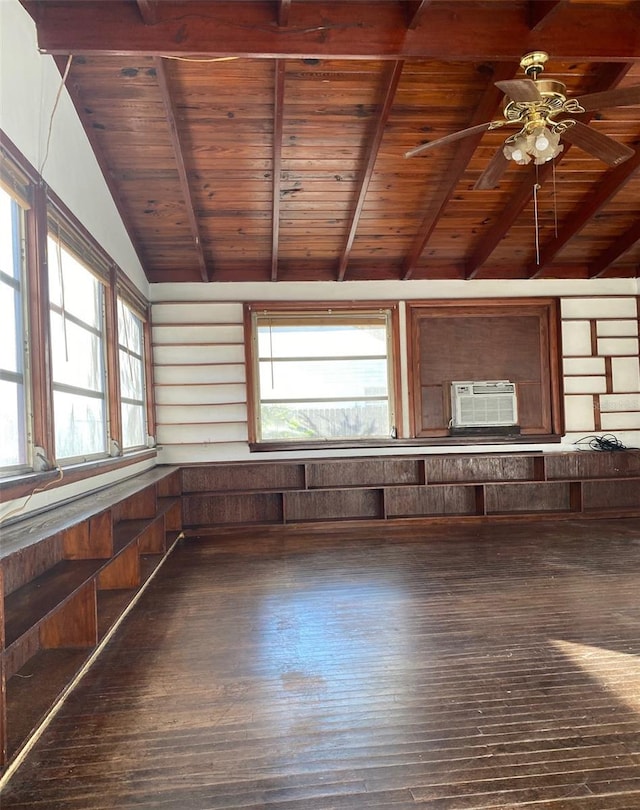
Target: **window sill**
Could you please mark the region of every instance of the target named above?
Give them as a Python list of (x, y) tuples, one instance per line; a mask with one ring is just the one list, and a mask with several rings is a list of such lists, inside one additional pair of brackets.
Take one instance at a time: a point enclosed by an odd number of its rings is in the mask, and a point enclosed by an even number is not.
[(47, 489), (52, 489), (135, 464), (156, 456), (158, 452), (154, 449), (146, 449), (139, 452), (133, 452), (117, 458), (108, 458), (70, 465), (62, 468), (63, 474), (61, 478), (59, 469), (41, 472), (31, 472), (17, 476), (13, 476), (0, 480), (0, 498), (3, 502), (30, 495), (36, 490)]
[(249, 452), (268, 452), (327, 449), (343, 449), (376, 448), (443, 446), (468, 446), (504, 444), (521, 444), (560, 443), (562, 437), (557, 434), (486, 434), (480, 435), (452, 435), (433, 437), (386, 439), (341, 440), (273, 442), (249, 443)]

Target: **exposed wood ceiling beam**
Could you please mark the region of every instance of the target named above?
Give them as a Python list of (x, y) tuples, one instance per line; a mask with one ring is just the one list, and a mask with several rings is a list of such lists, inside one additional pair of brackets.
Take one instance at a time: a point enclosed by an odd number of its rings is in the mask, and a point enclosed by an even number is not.
[(281, 170), (283, 123), (284, 97), (285, 60), (275, 60), (274, 110), (272, 172), (272, 242), (271, 281), (277, 281), (278, 265), (280, 214)]
[(352, 248), (369, 185), (386, 125), (393, 103), (404, 65), (404, 61), (398, 61), (390, 67), (386, 75), (387, 80), (384, 100), (377, 118), (375, 131), (370, 139), (366, 157), (365, 165), (360, 177), (356, 203), (351, 218), (348, 237), (339, 262), (337, 277), (338, 282), (344, 280), (350, 253)]
[(289, 19), (291, 4), (291, 0), (278, 0), (278, 25), (281, 27), (286, 27), (289, 23)]
[(539, 263), (529, 265), (527, 273), (529, 278), (534, 278), (542, 274), (545, 269), (568, 242), (584, 228), (591, 220), (626, 184), (640, 168), (640, 149), (634, 155), (623, 163), (609, 170), (600, 182), (596, 184), (593, 192), (575, 208), (567, 218), (557, 236), (545, 245), (541, 251)]
[[(465, 279), (471, 279), (477, 276), (481, 267), (487, 260), (511, 228), (531, 199), (534, 181), (542, 185), (551, 174), (553, 167), (551, 163), (547, 163), (538, 168), (537, 176), (532, 168), (524, 172), (522, 182), (505, 207), (502, 216), (490, 227), (479, 241), (466, 263)], [(631, 68), (631, 63), (621, 64), (612, 63), (604, 66), (600, 73), (598, 80), (590, 91), (597, 92), (615, 87)], [(571, 144), (565, 144), (565, 148), (559, 160), (564, 159), (571, 149)], [(581, 120), (587, 124), (596, 113), (586, 114)]]
[(141, 18), (145, 25), (155, 25), (157, 22), (157, 0), (136, 0)]
[(561, 8), (567, 4), (567, 0), (529, 0), (529, 24), (532, 31), (541, 31), (550, 21)]
[(288, 57), (381, 58), (385, 59), (422, 58), (469, 60), (517, 61), (528, 50), (544, 49), (557, 60), (572, 59), (593, 62), (616, 60), (640, 61), (637, 32), (640, 21), (635, 6), (571, 3), (556, 8), (552, 23), (532, 32), (519, 4), (501, 3), (498, 14), (494, 3), (477, 3), (460, 0), (454, 3), (434, 3), (429, 6), (429, 26), (419, 26), (406, 37), (405, 5), (394, 0), (379, 0), (375, 3), (299, 3), (296, 9), (296, 27), (273, 26), (273, 6), (264, 2), (213, 0), (207, 2), (165, 0), (162, 5), (162, 25), (145, 25), (140, 18), (139, 6), (126, 0), (80, 3), (69, 0), (49, 0), (45, 3), (22, 0), (38, 23), (38, 46), (44, 52), (57, 54), (204, 55), (284, 58)]
[[(441, 185), (437, 193), (433, 196), (430, 209), (424, 218), (403, 264), (403, 279), (407, 280), (412, 276), (416, 265), (420, 259), (432, 234), (473, 154), (477, 148), (484, 134), (484, 132), (476, 136), (465, 139), (460, 143), (445, 180)], [(495, 86), (494, 82), (510, 79), (516, 74), (518, 65), (504, 65), (498, 66), (485, 93), (468, 126), (473, 126), (492, 119), (500, 105), (503, 98), (502, 92)]]
[(634, 225), (612, 243), (612, 245), (599, 256), (589, 267), (589, 278), (597, 278), (603, 275), (609, 267), (636, 244), (640, 239), (640, 219)]
[(415, 30), (420, 23), (424, 13), (433, 0), (418, 0), (418, 2), (410, 2), (408, 10), (408, 22), (407, 26), (409, 30)]
[(170, 135), (174, 152), (179, 179), (187, 214), (196, 252), (200, 274), (203, 281), (210, 281), (210, 276), (208, 271), (191, 192), (177, 123), (177, 117), (169, 85), (166, 69), (162, 58), (156, 57), (154, 61), (158, 82), (170, 131)]

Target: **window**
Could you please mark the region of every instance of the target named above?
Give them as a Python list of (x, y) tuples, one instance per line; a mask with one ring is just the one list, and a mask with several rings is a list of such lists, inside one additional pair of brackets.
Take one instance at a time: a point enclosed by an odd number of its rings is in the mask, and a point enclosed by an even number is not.
[[(150, 379), (147, 301), (40, 176), (38, 172), (0, 130), (0, 316), (2, 327), (0, 350), (0, 486), (4, 501), (50, 486), (80, 480), (108, 469), (135, 463), (147, 448), (147, 435), (155, 433), (151, 390), (146, 388)], [(68, 467), (62, 477), (55, 466)], [(118, 458), (127, 450), (128, 459)]]
[(24, 225), (25, 211), (16, 199), (0, 186), (0, 317), (2, 324), (3, 338), (0, 345), (0, 467), (10, 472), (30, 464), (29, 436), (30, 432), (27, 415), (26, 329), (25, 300)]
[(389, 438), (395, 431), (394, 391), (391, 359), (392, 309), (361, 311), (261, 311), (256, 308), (252, 317), (252, 334), (255, 424), (255, 435), (258, 442), (348, 440)]
[(145, 391), (144, 346), (144, 330), (142, 321), (119, 297), (118, 302), (118, 336), (121, 402), (122, 436), (123, 449), (128, 450), (145, 446), (147, 433)]
[(53, 403), (55, 432), (55, 453), (57, 460), (83, 459), (107, 453), (107, 423), (104, 346), (104, 285), (76, 257), (61, 241), (50, 234), (48, 241), (48, 252)]

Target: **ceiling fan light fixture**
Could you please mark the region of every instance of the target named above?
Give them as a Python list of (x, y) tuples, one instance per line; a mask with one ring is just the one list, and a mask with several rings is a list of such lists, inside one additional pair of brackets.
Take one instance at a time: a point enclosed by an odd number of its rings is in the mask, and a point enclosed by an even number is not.
[(512, 160), (520, 165), (526, 165), (533, 159), (537, 166), (554, 159), (565, 148), (560, 143), (560, 134), (551, 130), (546, 126), (540, 126), (528, 134), (525, 129), (508, 139), (503, 148), (503, 153), (508, 160)]
[(528, 148), (527, 137), (524, 133), (520, 133), (511, 139), (508, 139), (505, 143), (503, 150), (504, 155), (508, 160), (512, 160), (520, 165), (526, 165), (532, 160), (531, 155)]
[(534, 159), (536, 164), (540, 165), (553, 159), (562, 152), (564, 148), (560, 142), (560, 134), (549, 129), (545, 126), (534, 131), (528, 138), (528, 150)]

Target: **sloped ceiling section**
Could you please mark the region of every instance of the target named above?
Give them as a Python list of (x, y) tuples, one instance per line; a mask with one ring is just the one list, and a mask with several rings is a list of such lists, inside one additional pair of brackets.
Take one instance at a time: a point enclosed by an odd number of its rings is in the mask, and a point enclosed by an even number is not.
[[(484, 130), (407, 158), (404, 153), (424, 143), (503, 116), (504, 96), (494, 83), (524, 77), (519, 59), (532, 50), (546, 51), (550, 57), (543, 76), (563, 82), (570, 97), (640, 86), (640, 3), (620, 0), (490, 0), (483, 2), (424, 0), (343, 1), (313, 0), (136, 0), (23, 1), (37, 25), (40, 50), (56, 57), (62, 70), (72, 54), (67, 85), (150, 281), (299, 281), (312, 280), (638, 277), (640, 264), (640, 97), (631, 89), (624, 105), (589, 110), (572, 117), (634, 150), (632, 156), (610, 166), (576, 143), (564, 142), (564, 150), (553, 162), (538, 166), (501, 162), (502, 144), (513, 129)], [(495, 187), (478, 190), (473, 187), (489, 167), (498, 166)]]

